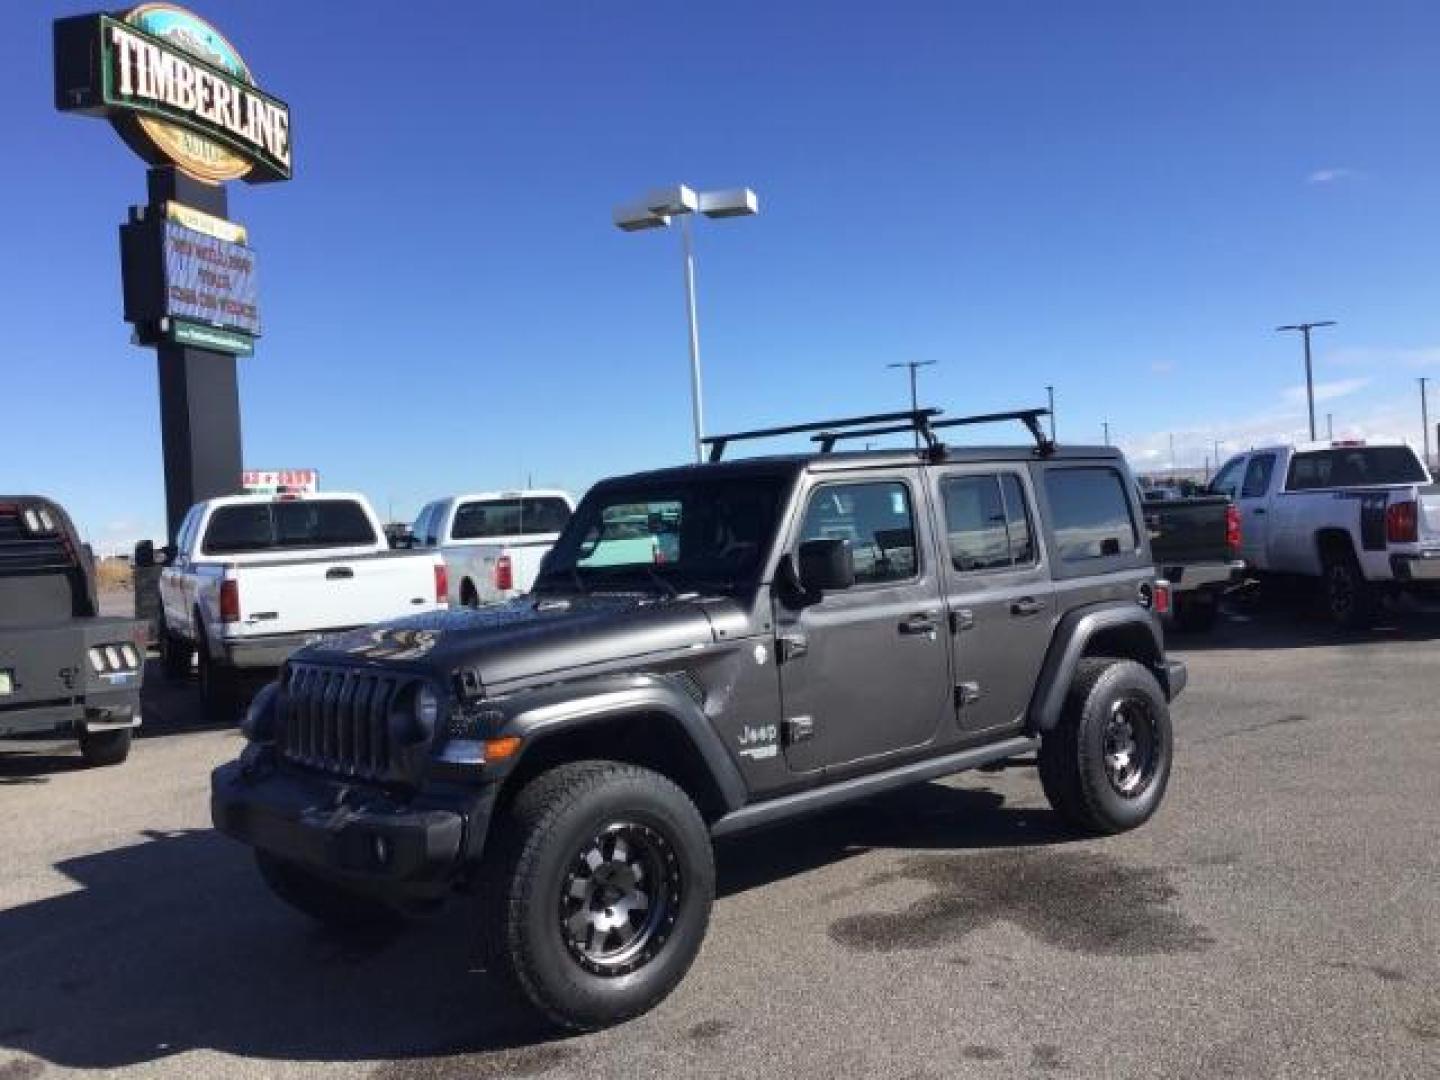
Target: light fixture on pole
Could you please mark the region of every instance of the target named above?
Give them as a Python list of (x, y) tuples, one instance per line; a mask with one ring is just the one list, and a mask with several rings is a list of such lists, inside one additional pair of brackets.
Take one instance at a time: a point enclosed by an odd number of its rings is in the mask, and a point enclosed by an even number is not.
[(629, 232), (668, 227), (675, 217), (680, 219), (689, 342), (693, 430), (696, 461), (703, 461), (703, 399), (696, 302), (695, 271), (691, 218), (697, 212), (709, 218), (723, 218), (749, 216), (758, 213), (758, 198), (753, 190), (746, 188), (698, 192), (684, 184), (649, 193), (640, 203), (618, 207), (613, 212), (613, 223), (623, 231)]
[(1310, 441), (1316, 441), (1316, 430), (1311, 349), (1311, 333), (1313, 329), (1333, 326), (1337, 324), (1333, 319), (1295, 324), (1291, 324), (1277, 327), (1277, 332), (1293, 331), (1302, 333), (1304, 345), (1304, 355)]

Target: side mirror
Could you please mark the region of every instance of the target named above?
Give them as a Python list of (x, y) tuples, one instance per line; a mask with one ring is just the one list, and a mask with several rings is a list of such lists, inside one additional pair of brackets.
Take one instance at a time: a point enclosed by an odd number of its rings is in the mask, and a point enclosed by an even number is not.
[(177, 550), (174, 544), (167, 544), (159, 550), (165, 565), (170, 565), (175, 562), (177, 555)]
[(853, 553), (848, 540), (836, 538), (807, 540), (801, 543), (798, 554), (798, 573), (801, 586), (805, 592), (818, 600), (824, 592), (848, 589), (855, 584), (855, 570)]

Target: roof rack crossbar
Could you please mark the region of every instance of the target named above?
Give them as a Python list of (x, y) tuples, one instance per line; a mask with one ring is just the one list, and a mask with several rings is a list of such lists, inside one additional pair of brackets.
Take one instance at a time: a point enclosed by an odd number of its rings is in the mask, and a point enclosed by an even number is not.
[(700, 441), (709, 448), (709, 461), (713, 463), (721, 461), (726, 447), (730, 442), (751, 440), (812, 432), (823, 432), (903, 421), (895, 430), (900, 431), (927, 431), (932, 418), (942, 414), (939, 408), (927, 408), (918, 410), (876, 414), (709, 436)]
[(1048, 454), (1054, 451), (1054, 443), (1040, 424), (1040, 419), (1051, 414), (1047, 408), (1034, 408), (953, 418), (931, 422), (929, 426), (934, 429), (1002, 422), (1014, 420), (1023, 423), (1034, 439), (1040, 452)]
[(913, 423), (898, 424), (836, 431), (826, 430), (810, 437), (811, 441), (819, 444), (821, 453), (826, 454), (831, 453), (836, 442), (844, 440), (859, 439), (891, 434), (921, 431), (920, 427)]

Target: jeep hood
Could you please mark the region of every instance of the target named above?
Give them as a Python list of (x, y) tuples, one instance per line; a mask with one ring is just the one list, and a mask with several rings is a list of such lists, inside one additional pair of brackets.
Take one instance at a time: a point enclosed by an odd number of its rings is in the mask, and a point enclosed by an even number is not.
[(295, 660), (321, 662), (352, 661), (392, 664), (443, 675), (466, 667), (476, 671), (487, 687), (587, 666), (678, 649), (708, 646), (717, 638), (701, 601), (608, 594), (539, 601), (529, 597), (475, 610), (463, 609), (413, 616), (324, 638), (295, 654)]

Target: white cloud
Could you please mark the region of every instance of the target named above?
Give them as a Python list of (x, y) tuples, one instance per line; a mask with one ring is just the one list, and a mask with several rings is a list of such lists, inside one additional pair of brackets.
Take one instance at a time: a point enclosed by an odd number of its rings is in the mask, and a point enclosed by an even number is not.
[(1330, 167), (1316, 170), (1307, 175), (1305, 182), (1311, 185), (1324, 185), (1355, 178), (1361, 175), (1355, 170), (1344, 167)]
[[(1366, 377), (1357, 377), (1316, 383), (1313, 388), (1314, 400), (1318, 402), (1333, 400), (1350, 395), (1369, 385), (1372, 379)], [(1306, 388), (1303, 384), (1286, 388), (1283, 393), (1285, 401), (1290, 404), (1303, 405), (1307, 397)]]

